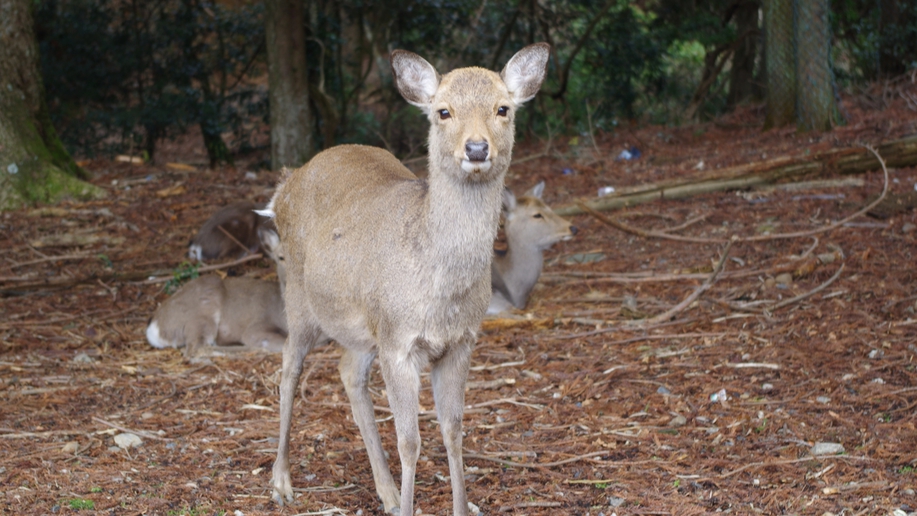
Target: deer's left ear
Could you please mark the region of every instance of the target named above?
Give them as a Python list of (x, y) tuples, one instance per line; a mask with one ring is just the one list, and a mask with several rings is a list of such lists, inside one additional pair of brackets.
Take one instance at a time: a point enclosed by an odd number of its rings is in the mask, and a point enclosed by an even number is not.
[(525, 196), (536, 198), (540, 200), (542, 197), (545, 186), (545, 181), (541, 181), (534, 186), (525, 193)]
[(536, 43), (522, 49), (510, 59), (500, 74), (515, 104), (519, 105), (533, 98), (538, 92), (546, 74), (546, 68), (550, 55), (550, 46), (546, 43)]

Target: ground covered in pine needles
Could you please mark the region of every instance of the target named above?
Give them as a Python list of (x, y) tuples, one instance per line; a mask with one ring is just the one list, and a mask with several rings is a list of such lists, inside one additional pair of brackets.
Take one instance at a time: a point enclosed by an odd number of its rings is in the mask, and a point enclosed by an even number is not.
[[(891, 168), (887, 180), (891, 208), (845, 220), (876, 201), (887, 179), (878, 164), (874, 172), (853, 176), (826, 176), (742, 191), (715, 192), (602, 213), (616, 228), (589, 214), (572, 217), (580, 233), (549, 251), (543, 277), (526, 310), (484, 322), (469, 378), (464, 442), (468, 498), (486, 514), (572, 515), (651, 514), (906, 514), (917, 510), (917, 363), (916, 213), (905, 202), (917, 183), (917, 168)], [(155, 166), (94, 159), (85, 166), (111, 195), (105, 201), (34, 208), (0, 214), (0, 512), (15, 514), (84, 513), (188, 515), (221, 514), (381, 514), (367, 458), (337, 373), (334, 346), (308, 356), (293, 429), (292, 472), (300, 503), (280, 510), (270, 502), (270, 471), (276, 448), (280, 356), (260, 354), (189, 364), (177, 350), (155, 350), (146, 343), (143, 328), (185, 257), (188, 239), (216, 208), (238, 199), (268, 200), (278, 175), (245, 167), (206, 170), (201, 146), (192, 139), (163, 152)], [(681, 127), (624, 127), (612, 134), (519, 143), (508, 183), (518, 194), (543, 179), (549, 205), (566, 206), (596, 197), (599, 187), (623, 188), (700, 176), (727, 167), (784, 156), (799, 158), (829, 149), (875, 145), (917, 133), (917, 87), (910, 78), (863, 91), (843, 101), (848, 124), (826, 134), (800, 135), (791, 130), (761, 131), (763, 112), (753, 107), (710, 123)], [(416, 504), (421, 514), (452, 514), (448, 471), (426, 376), (419, 407), (423, 445), (417, 473)], [(394, 429), (379, 372), (372, 385), (382, 437), (395, 475), (399, 475)], [(254, 259), (212, 272), (271, 277), (274, 269), (265, 259)], [(125, 432), (139, 437), (141, 445), (115, 444)], [(626, 161), (620, 152), (637, 147), (641, 157)]]

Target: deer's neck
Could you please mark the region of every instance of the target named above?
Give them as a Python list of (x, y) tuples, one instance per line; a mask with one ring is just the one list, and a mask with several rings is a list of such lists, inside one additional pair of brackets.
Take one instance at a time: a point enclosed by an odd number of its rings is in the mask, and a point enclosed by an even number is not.
[(428, 239), (434, 272), (434, 289), (439, 293), (462, 292), (485, 280), (489, 280), (493, 243), (496, 236), (505, 170), (484, 181), (466, 181), (458, 180), (431, 169), (426, 204), (426, 213), (428, 225)]
[(504, 255), (495, 257), (496, 268), (511, 297), (510, 301), (518, 308), (524, 307), (529, 295), (539, 278), (543, 268), (543, 251), (533, 244), (515, 239), (508, 233), (507, 238), (508, 249)]

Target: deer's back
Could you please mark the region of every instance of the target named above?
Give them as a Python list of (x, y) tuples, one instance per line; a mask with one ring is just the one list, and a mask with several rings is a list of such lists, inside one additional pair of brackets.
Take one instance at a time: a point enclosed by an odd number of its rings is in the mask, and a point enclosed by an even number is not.
[(222, 307), (217, 342), (221, 345), (240, 343), (242, 336), (249, 327), (256, 324), (270, 326), (283, 333), (287, 333), (287, 326), (280, 286), (277, 282), (244, 277), (230, 277), (223, 280), (223, 288)]

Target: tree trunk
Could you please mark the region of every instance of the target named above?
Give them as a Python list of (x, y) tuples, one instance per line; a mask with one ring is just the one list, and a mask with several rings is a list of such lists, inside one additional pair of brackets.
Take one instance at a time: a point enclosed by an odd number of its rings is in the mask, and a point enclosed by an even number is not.
[(796, 12), (797, 80), (797, 126), (800, 131), (826, 131), (831, 129), (836, 112), (833, 76), (830, 66), (831, 36), (829, 22), (829, 0), (797, 0)]
[(766, 115), (764, 128), (767, 129), (789, 125), (796, 121), (796, 78), (795, 57), (793, 0), (764, 0), (765, 26), (767, 100)]
[(753, 97), (755, 93), (754, 73), (757, 54), (758, 30), (758, 18), (759, 6), (757, 2), (751, 1), (744, 1), (738, 7), (735, 14), (737, 34), (742, 35), (748, 33), (753, 35), (743, 39), (736, 48), (733, 55), (729, 86), (729, 92), (726, 104), (731, 108)]
[(13, 209), (29, 203), (54, 201), (67, 196), (81, 198), (102, 196), (105, 192), (76, 178), (86, 176), (65, 150), (53, 128), (44, 98), (44, 91), (38, 67), (38, 50), (31, 10), (32, 1), (26, 0), (0, 0), (0, 209)]
[(276, 170), (282, 167), (299, 167), (309, 159), (313, 151), (313, 126), (309, 103), (309, 91), (305, 51), (304, 9), (302, 0), (267, 0), (266, 23), (271, 135), (271, 167)]

